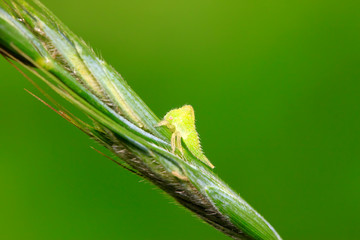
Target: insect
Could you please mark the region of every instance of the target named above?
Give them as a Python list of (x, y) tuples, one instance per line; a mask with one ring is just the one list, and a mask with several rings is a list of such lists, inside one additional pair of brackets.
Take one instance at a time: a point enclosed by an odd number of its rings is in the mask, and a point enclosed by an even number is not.
[(177, 147), (183, 155), (183, 151), (181, 139), (183, 140), (187, 147), (193, 155), (213, 169), (214, 167), (204, 154), (201, 147), (199, 137), (195, 127), (195, 118), (193, 106), (187, 105), (183, 106), (183, 107), (169, 111), (164, 117), (162, 121), (160, 121), (155, 127), (165, 126), (169, 128), (172, 132), (171, 140), (172, 152), (174, 153)]

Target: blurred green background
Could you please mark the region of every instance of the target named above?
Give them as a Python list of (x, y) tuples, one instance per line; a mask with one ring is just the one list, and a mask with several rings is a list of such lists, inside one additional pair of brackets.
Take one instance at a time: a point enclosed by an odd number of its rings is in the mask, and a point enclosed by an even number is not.
[[(127, 81), (160, 118), (170, 109), (187, 104), (193, 105), (196, 111), (197, 125), (205, 153), (216, 167), (215, 171), (270, 222), (285, 239), (355, 239), (359, 237), (360, 167), (360, 108), (359, 104), (360, 18), (358, 1), (307, 0), (303, 1), (188, 0), (182, 1), (156, 0), (134, 0), (128, 1), (42, 0), (45, 4), (76, 33), (83, 38), (124, 76)], [(4, 60), (0, 59), (1, 84), (0, 97), (1, 116), (0, 121), (0, 227), (0, 239), (110, 239), (229, 239), (219, 232), (195, 218), (150, 184), (122, 169), (90, 149), (94, 142), (25, 92), (23, 87), (36, 92), (29, 82)]]

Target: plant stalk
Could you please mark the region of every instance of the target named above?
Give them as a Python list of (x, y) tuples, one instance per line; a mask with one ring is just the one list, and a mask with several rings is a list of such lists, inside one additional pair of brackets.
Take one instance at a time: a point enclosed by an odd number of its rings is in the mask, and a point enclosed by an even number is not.
[(81, 39), (74, 34), (55, 16), (43, 5), (38, 1), (11, 0), (7, 1), (0, 0), (0, 50), (2, 55), (33, 73), (37, 78), (43, 81), (59, 94), (87, 115), (91, 120), (90, 124), (73, 115), (55, 103), (59, 114), (114, 153), (117, 157), (114, 161), (125, 168), (155, 184), (171, 196), (179, 203), (216, 228), (234, 239), (265, 239), (270, 240), (281, 239), (279, 235), (271, 225), (246, 202), (228, 186), (207, 166), (195, 157), (185, 147), (183, 155), (178, 152), (172, 153), (170, 141), (171, 132), (166, 127), (158, 128), (154, 127), (160, 120), (128, 85), (118, 72), (103, 60), (98, 57)]

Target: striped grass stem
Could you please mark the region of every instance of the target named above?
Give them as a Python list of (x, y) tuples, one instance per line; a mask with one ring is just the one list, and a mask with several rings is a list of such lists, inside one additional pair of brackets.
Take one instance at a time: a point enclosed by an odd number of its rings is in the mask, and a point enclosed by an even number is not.
[[(114, 153), (117, 158), (112, 160), (130, 171), (150, 181), (171, 196), (179, 203), (219, 230), (235, 239), (266, 239), (273, 240), (281, 238), (271, 225), (246, 202), (228, 186), (206, 165), (200, 161), (185, 148), (184, 154), (172, 153), (170, 141), (171, 133), (168, 129), (155, 127), (160, 120), (128, 85), (117, 71), (99, 57), (86, 45), (84, 41), (74, 34), (55, 16), (43, 5), (39, 1), (7, 0), (0, 0), (0, 52), (13, 64), (31, 72), (35, 78), (46, 83), (49, 87), (83, 112), (91, 119), (90, 123), (70, 113), (54, 101), (54, 110), (70, 122)], [(44, 96), (51, 100), (50, 94), (41, 89)]]

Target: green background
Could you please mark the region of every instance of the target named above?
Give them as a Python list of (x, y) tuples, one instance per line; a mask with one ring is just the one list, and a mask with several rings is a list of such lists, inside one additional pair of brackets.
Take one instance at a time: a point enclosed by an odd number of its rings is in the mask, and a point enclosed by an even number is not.
[[(83, 38), (124, 76), (128, 82), (159, 117), (170, 109), (187, 104), (193, 105), (196, 111), (197, 125), (205, 153), (216, 167), (215, 171), (270, 222), (285, 239), (359, 239), (360, 187), (360, 151), (359, 147), (360, 113), (359, 99), (360, 81), (360, 18), (358, 1), (307, 0), (303, 1), (189, 0), (180, 1), (162, 0), (101, 1), (71, 0), (42, 0), (45, 4), (76, 33)], [(229, 239), (219, 232), (198, 220), (150, 184), (122, 169), (89, 148), (97, 144), (25, 92), (23, 88), (37, 92), (21, 75), (4, 60), (0, 59), (1, 84), (0, 95), (1, 116), (0, 121), (0, 239), (179, 239)]]

